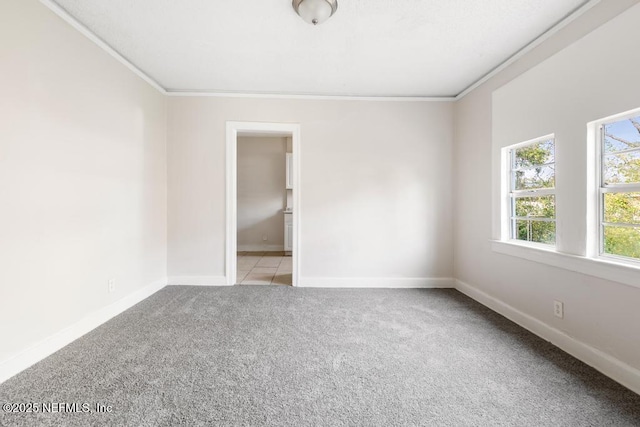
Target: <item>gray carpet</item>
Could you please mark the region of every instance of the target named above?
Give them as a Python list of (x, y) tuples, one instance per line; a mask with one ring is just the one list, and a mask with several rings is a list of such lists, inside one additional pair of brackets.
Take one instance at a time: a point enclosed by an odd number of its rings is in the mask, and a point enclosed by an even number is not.
[(14, 414), (0, 413), (1, 426), (65, 425), (164, 426), (188, 425), (377, 426), (640, 426), (640, 397), (497, 314), (454, 290), (402, 290), (306, 289), (270, 286), (238, 286), (229, 288), (168, 287), (36, 365), (0, 385), (0, 402), (66, 402), (87, 403), (93, 412), (96, 403), (113, 405), (111, 413), (44, 413)]

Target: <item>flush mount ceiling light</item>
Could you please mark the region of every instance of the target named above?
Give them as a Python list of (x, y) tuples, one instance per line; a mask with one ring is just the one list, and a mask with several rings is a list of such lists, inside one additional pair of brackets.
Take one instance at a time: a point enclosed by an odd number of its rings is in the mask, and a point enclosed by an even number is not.
[(335, 13), (337, 9), (337, 0), (293, 0), (293, 7), (296, 12), (302, 19), (308, 23), (315, 25), (319, 24), (325, 21)]

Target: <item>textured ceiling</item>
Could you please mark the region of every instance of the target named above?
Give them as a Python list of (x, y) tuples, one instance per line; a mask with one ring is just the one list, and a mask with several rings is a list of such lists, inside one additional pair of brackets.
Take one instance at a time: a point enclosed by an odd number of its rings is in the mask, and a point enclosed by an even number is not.
[(452, 96), (457, 95), (585, 2), (580, 0), (340, 0), (336, 14), (321, 26), (311, 26), (296, 15), (289, 0), (55, 0), (58, 5), (167, 90), (255, 93), (372, 96)]

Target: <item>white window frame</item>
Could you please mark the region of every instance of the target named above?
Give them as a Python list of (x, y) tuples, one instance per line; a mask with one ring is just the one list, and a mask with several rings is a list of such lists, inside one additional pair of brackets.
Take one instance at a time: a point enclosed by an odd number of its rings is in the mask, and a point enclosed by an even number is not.
[[(638, 115), (640, 108), (587, 123), (585, 152), (587, 161), (587, 190), (585, 254), (563, 252), (561, 248), (562, 229), (556, 229), (556, 246), (532, 243), (510, 239), (510, 150), (514, 148), (546, 138), (554, 137), (557, 151), (559, 139), (551, 135), (514, 145), (500, 147), (498, 152), (500, 169), (495, 176), (499, 185), (498, 226), (497, 235), (491, 241), (492, 250), (497, 253), (515, 257), (623, 284), (640, 289), (640, 262), (636, 262), (632, 259), (612, 256), (599, 256), (599, 192), (601, 160), (600, 160), (598, 128), (600, 124), (611, 122)], [(563, 200), (556, 200), (556, 228), (562, 221), (562, 211), (558, 209)], [(561, 165), (563, 158), (556, 156), (556, 164)], [(556, 190), (558, 181), (556, 175)]]
[(505, 195), (503, 208), (502, 235), (502, 239), (512, 243), (549, 249), (556, 249), (558, 231), (557, 226), (557, 213), (553, 219), (545, 218), (537, 218), (536, 221), (554, 222), (556, 230), (556, 237), (553, 244), (527, 241), (515, 238), (516, 234), (516, 220), (527, 220), (527, 218), (519, 218), (515, 216), (515, 202), (518, 197), (531, 197), (554, 196), (554, 202), (557, 210), (557, 204), (556, 187), (540, 189), (515, 190), (515, 150), (531, 145), (550, 140), (554, 141), (554, 161), (540, 166), (556, 165), (556, 141), (555, 134), (550, 134), (508, 146), (503, 148), (503, 183), (502, 188)]
[[(631, 118), (640, 116), (640, 109), (635, 109), (594, 122), (597, 129), (596, 135), (595, 174), (597, 177), (597, 192), (596, 196), (597, 202), (597, 210), (596, 214), (597, 222), (597, 237), (593, 240), (598, 246), (591, 252), (595, 258), (599, 258), (603, 260), (609, 260), (621, 263), (627, 263), (635, 266), (640, 265), (640, 259), (612, 254), (608, 254), (604, 252), (604, 226), (618, 226), (625, 227), (640, 228), (640, 226), (632, 224), (608, 223), (604, 222), (604, 195), (608, 193), (627, 193), (640, 192), (640, 183), (622, 184), (604, 184), (604, 159), (605, 155), (604, 144), (605, 139), (604, 130), (606, 125)], [(640, 153), (640, 148), (631, 149), (615, 152), (621, 154), (631, 152), (636, 152)]]

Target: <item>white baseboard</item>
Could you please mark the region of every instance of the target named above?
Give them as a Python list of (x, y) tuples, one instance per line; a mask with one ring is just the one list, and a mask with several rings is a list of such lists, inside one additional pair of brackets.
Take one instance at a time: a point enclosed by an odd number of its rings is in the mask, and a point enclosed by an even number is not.
[(358, 278), (352, 278), (320, 277), (316, 278), (310, 277), (299, 278), (298, 287), (305, 287), (342, 288), (455, 288), (455, 282), (453, 278)]
[(467, 283), (456, 280), (455, 285), (456, 289), (491, 309), (499, 313), (538, 336), (546, 340), (638, 394), (640, 394), (640, 370), (633, 367), (608, 354), (570, 336), (563, 332), (519, 310)]
[(201, 286), (229, 286), (226, 276), (173, 276), (168, 278), (168, 285)]
[(88, 315), (79, 321), (39, 342), (18, 354), (0, 363), (0, 384), (15, 375), (47, 357), (121, 313), (147, 298), (166, 286), (166, 279), (161, 279), (111, 304)]
[(271, 252), (279, 252), (284, 251), (284, 245), (238, 245), (237, 250), (239, 252), (264, 252), (262, 251)]

